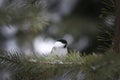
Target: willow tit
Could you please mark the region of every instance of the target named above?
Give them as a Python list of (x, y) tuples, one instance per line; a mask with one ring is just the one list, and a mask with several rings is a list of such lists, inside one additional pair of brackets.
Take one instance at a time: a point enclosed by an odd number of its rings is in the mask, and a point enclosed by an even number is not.
[(61, 40), (57, 40), (54, 45), (52, 49), (51, 54), (57, 55), (60, 56), (66, 56), (67, 52), (68, 54), (67, 45), (67, 41), (63, 39), (59, 39)]

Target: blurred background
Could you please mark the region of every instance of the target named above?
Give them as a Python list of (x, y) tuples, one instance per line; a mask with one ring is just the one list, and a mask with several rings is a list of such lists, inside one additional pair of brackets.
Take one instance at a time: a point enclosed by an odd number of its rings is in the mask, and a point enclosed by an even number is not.
[(88, 53), (98, 53), (103, 52), (110, 47), (111, 43), (111, 35), (108, 34), (115, 29), (113, 29), (114, 25), (114, 10), (112, 5), (114, 4), (113, 0), (0, 0), (0, 49), (6, 50), (6, 51), (14, 53), (23, 51), (26, 54), (38, 53), (39, 54), (49, 54), (55, 41), (62, 38), (68, 41), (68, 46), (70, 50), (74, 51), (78, 51)]
[[(91, 53), (103, 53), (108, 49), (109, 49), (112, 44), (112, 37), (114, 30), (114, 21), (115, 17), (114, 12), (114, 0), (0, 0), (0, 49), (3, 50), (7, 51), (13, 54), (18, 53), (24, 53), (28, 55), (35, 53), (40, 54), (49, 54), (53, 46), (55, 41), (62, 38), (68, 41), (68, 46), (71, 51), (79, 51), (79, 52), (88, 54)], [(0, 80), (10, 80), (9, 77), (13, 74), (9, 74), (11, 73), (5, 69), (0, 69)]]

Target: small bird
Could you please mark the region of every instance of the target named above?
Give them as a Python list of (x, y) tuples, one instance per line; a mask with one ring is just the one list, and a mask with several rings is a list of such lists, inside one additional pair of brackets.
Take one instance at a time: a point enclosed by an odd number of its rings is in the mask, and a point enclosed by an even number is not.
[(68, 54), (67, 45), (67, 41), (63, 39), (59, 39), (61, 40), (57, 40), (54, 45), (52, 49), (51, 54), (53, 54), (59, 56), (66, 56), (67, 52)]

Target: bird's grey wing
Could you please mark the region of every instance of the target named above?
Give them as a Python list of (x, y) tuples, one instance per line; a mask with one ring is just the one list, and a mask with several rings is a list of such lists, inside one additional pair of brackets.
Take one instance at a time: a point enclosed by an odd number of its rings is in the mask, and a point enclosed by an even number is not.
[(51, 54), (53, 54), (55, 49), (55, 47), (53, 47), (51, 51)]

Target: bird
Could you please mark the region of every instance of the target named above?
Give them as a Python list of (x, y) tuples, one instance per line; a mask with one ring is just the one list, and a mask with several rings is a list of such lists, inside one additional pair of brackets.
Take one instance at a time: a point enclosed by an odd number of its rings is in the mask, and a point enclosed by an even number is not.
[(68, 45), (67, 41), (63, 39), (60, 39), (56, 41), (51, 51), (51, 54), (56, 55), (61, 57), (62, 56), (66, 56), (68, 52), (67, 45)]

